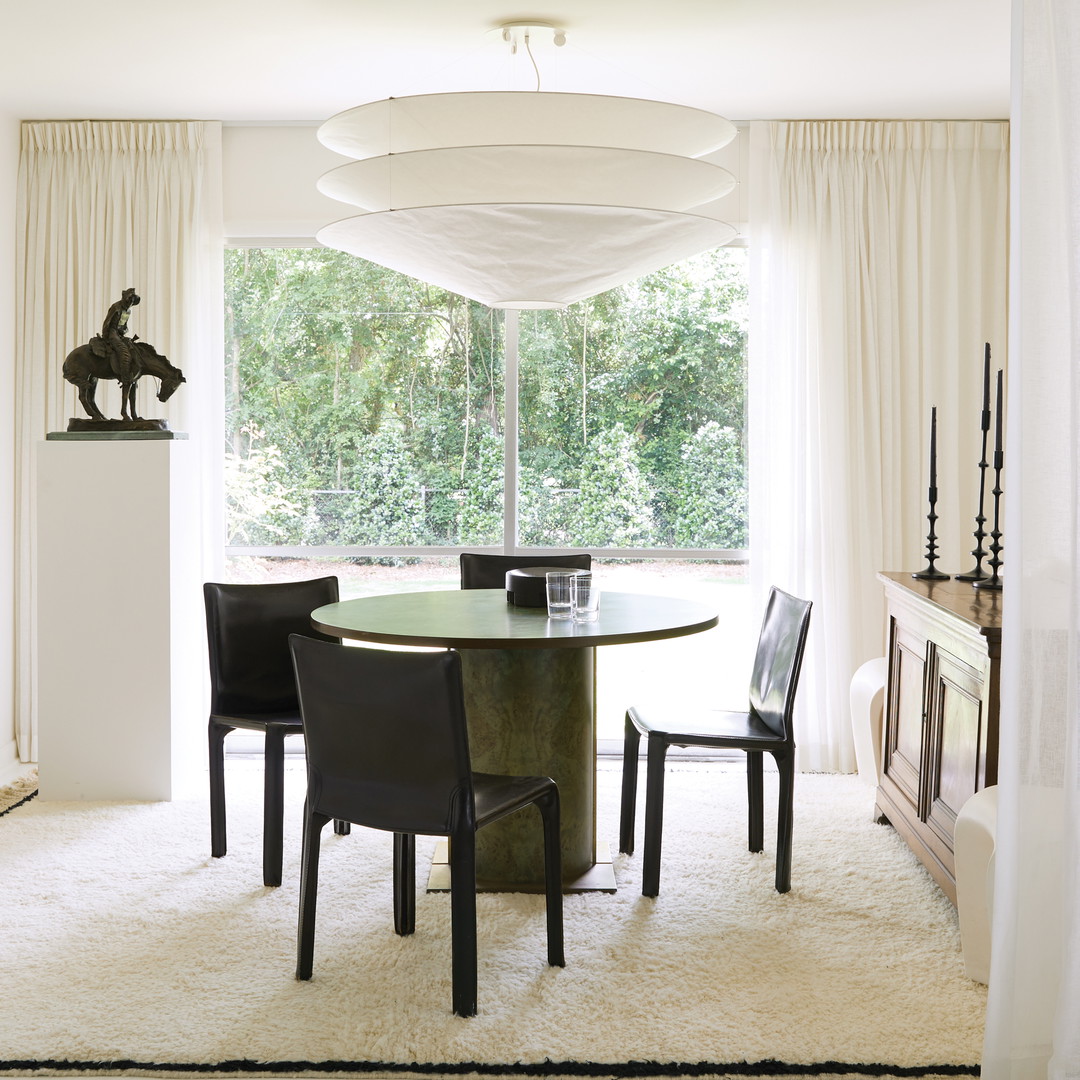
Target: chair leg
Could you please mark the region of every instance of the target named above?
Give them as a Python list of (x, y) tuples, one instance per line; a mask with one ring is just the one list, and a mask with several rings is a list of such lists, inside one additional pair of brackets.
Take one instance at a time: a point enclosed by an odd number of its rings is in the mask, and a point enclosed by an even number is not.
[(284, 811), (284, 748), (285, 730), (271, 726), (266, 729), (264, 748), (264, 798), (263, 821), (263, 878), (265, 886), (280, 886), (282, 878), (283, 829)]
[(764, 848), (763, 771), (763, 753), (759, 751), (748, 751), (746, 755), (748, 811), (748, 849), (752, 852), (761, 852)]
[(777, 762), (779, 777), (779, 793), (775, 887), (777, 892), (784, 893), (790, 891), (791, 877), (793, 814), (794, 754), (790, 752), (782, 754), (773, 754)]
[(223, 857), (227, 852), (226, 830), (226, 813), (224, 779), (224, 737), (234, 729), (211, 719), (208, 724), (209, 779), (211, 833), (211, 857)]
[(313, 965), (313, 953), (321, 831), (329, 819), (326, 815), (310, 812), (305, 801), (301, 865), (301, 877), (298, 924), (296, 980), (306, 980), (311, 978)]
[(659, 888), (662, 837), (664, 788), (667, 741), (658, 735), (648, 735), (647, 765), (642, 895), (653, 897), (658, 896)]
[(342, 836), (349, 835), (351, 831), (351, 823), (342, 819), (334, 819), (334, 834)]
[(477, 952), (475, 854), (475, 833), (470, 829), (454, 834), (450, 844), (451, 878), (452, 959), (453, 1013), (463, 1017), (474, 1016), (477, 1010)]
[(393, 875), (394, 915), (395, 932), (402, 936), (412, 934), (415, 929), (415, 835), (407, 833), (394, 833)]
[(628, 712), (625, 718), (621, 805), (620, 810), (620, 829), (619, 852), (631, 855), (634, 851), (634, 838), (640, 742), (640, 733), (633, 723)]
[(557, 788), (553, 788), (548, 796), (537, 801), (537, 806), (542, 816), (544, 835), (547, 947), (548, 965), (561, 967), (565, 966), (564, 947), (563, 918), (562, 869), (559, 794)]

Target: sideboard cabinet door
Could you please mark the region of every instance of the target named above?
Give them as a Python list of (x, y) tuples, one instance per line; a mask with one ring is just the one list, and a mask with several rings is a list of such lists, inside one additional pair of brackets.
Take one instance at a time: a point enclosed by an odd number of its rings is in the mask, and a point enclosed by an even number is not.
[(884, 774), (913, 817), (919, 816), (921, 811), (925, 721), (924, 696), (926, 639), (913, 628), (890, 618), (890, 656), (884, 748)]
[(960, 808), (973, 793), (986, 785), (986, 717), (988, 697), (989, 660), (986, 655), (964, 659), (933, 643), (928, 660), (927, 701), (928, 756), (923, 808), (923, 816), (932, 833), (930, 840), (943, 862), (952, 858), (955, 821)]

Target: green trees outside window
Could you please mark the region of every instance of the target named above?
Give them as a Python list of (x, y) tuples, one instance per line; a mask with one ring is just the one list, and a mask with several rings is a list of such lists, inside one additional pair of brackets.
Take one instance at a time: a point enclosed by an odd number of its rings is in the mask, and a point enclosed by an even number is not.
[[(500, 545), (504, 536), (504, 313), (330, 249), (245, 248), (226, 251), (226, 476), (228, 544), (244, 546), (367, 546)], [(519, 546), (743, 549), (748, 545), (745, 436), (746, 294), (745, 252), (721, 248), (560, 311), (522, 311), (519, 316), (517, 505)]]

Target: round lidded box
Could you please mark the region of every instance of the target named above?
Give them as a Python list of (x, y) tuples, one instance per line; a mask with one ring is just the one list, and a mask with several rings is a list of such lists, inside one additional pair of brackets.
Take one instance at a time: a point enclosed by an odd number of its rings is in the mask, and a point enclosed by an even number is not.
[(576, 574), (584, 571), (564, 566), (537, 566), (520, 568), (508, 571), (505, 578), (507, 602), (516, 606), (535, 607), (547, 607), (546, 587), (546, 573), (555, 572)]

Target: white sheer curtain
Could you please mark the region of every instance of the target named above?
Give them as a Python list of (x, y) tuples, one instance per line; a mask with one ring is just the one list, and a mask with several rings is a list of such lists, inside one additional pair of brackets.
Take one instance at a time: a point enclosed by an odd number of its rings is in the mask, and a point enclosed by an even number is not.
[(750, 362), (751, 566), (757, 596), (771, 583), (816, 601), (800, 696), (799, 767), (805, 770), (853, 771), (855, 766), (848, 702), (850, 679), (861, 663), (884, 652), (885, 610), (877, 570), (919, 570), (926, 565), (928, 458), (931, 406), (937, 406), (939, 570), (957, 572), (971, 568), (978, 486), (984, 342), (991, 342), (995, 367), (1004, 366), (1006, 339), (1009, 125), (1000, 122), (760, 122), (751, 126), (751, 304)]
[[(190, 511), (202, 519), (204, 567), (212, 567), (221, 533), (219, 520), (222, 319), (220, 125), (214, 122), (27, 122), (23, 124), (17, 202), (16, 326), (17, 704), (17, 742), (22, 760), (37, 760), (34, 696), (35, 589), (34, 546), (35, 512), (34, 451), (47, 432), (66, 429), (68, 417), (83, 415), (75, 389), (61, 377), (65, 354), (99, 332), (106, 312), (125, 287), (134, 286), (143, 300), (132, 312), (131, 329), (183, 370), (188, 381), (164, 407), (154, 400), (150, 378), (140, 390), (140, 414), (169, 419), (171, 429), (188, 433), (199, 459), (202, 496)], [(99, 386), (98, 396), (106, 415), (119, 416), (119, 396), (113, 383)]]
[(1080, 1077), (1080, 801), (1077, 796), (1080, 711), (1077, 676), (1080, 597), (1080, 9), (1073, 0), (1014, 0), (1012, 356), (1005, 466), (1007, 494), (999, 800), (995, 858), (992, 954), (983, 1075), (991, 1080)]

